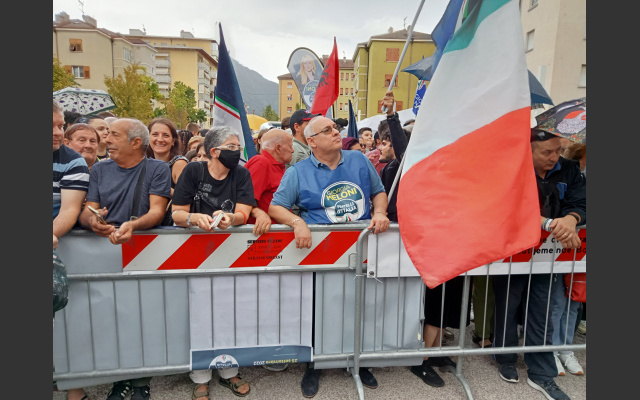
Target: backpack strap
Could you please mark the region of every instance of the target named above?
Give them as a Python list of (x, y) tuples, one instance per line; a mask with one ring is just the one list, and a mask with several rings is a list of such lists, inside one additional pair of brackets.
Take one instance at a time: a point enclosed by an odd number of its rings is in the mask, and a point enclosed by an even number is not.
[(145, 157), (143, 161), (143, 164), (139, 174), (135, 190), (134, 195), (130, 220), (136, 220), (139, 216), (140, 201), (141, 195), (142, 186), (146, 172), (147, 158)]

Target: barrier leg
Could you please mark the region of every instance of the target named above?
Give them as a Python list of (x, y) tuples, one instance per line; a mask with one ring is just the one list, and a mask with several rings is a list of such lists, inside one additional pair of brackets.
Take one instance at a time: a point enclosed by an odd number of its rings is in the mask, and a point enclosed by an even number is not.
[[(459, 344), (460, 348), (464, 348), (466, 328), (466, 321), (469, 298), (469, 289), (471, 276), (465, 275), (463, 287), (460, 323)], [(463, 374), (463, 363), (464, 355), (459, 355), (456, 364), (455, 376), (461, 384), (469, 400), (473, 400), (473, 396), (470, 387)]]
[(364, 286), (364, 277), (362, 271), (364, 243), (364, 239), (369, 233), (369, 229), (364, 229), (360, 234), (356, 246), (355, 286), (355, 303), (354, 326), (354, 365), (351, 372), (355, 382), (359, 400), (364, 400), (364, 389), (359, 374), (359, 358), (361, 350), (361, 333), (362, 311), (362, 302)]

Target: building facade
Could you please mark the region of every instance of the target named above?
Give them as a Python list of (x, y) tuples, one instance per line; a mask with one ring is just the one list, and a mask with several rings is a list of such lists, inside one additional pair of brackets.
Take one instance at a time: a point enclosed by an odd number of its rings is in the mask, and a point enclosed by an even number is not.
[(527, 65), (529, 70), (536, 76), (555, 104), (586, 96), (586, 0), (556, 0), (552, 1), (520, 0), (520, 6)]
[[(356, 47), (352, 58), (354, 75), (354, 111), (358, 119), (366, 118), (381, 113), (381, 100), (388, 88), (408, 36), (408, 29), (396, 31), (389, 27), (388, 33), (372, 36), (368, 42), (359, 43)], [(408, 48), (401, 64), (402, 69), (422, 59), (431, 56), (435, 51), (435, 44), (429, 34), (414, 31)], [(413, 103), (418, 80), (414, 75), (404, 72), (399, 72), (393, 89), (397, 111), (413, 107)]]
[(277, 77), (279, 85), (278, 98), (278, 114), (281, 120), (289, 115), (289, 118), (296, 109), (305, 108), (304, 104), (299, 93), (294, 80), (291, 74), (287, 73)]
[(208, 117), (207, 122), (200, 124), (205, 128), (209, 128), (212, 124), (213, 120), (212, 116), (214, 100), (214, 90), (217, 78), (217, 66), (218, 46), (216, 40), (203, 38), (196, 38), (189, 32), (182, 30), (179, 37), (148, 35), (137, 29), (130, 29), (126, 38), (145, 42), (157, 49), (156, 60), (156, 81), (162, 94), (167, 97), (175, 82), (180, 82), (194, 89), (196, 93), (197, 107), (205, 111)]
[(154, 47), (142, 41), (129, 39), (122, 35), (97, 26), (97, 20), (83, 14), (83, 20), (71, 19), (66, 13), (62, 12), (56, 15), (56, 19), (53, 24), (53, 56), (57, 58), (65, 69), (74, 75), (80, 88), (108, 90), (104, 82), (105, 77), (113, 78), (124, 72), (125, 68), (136, 63), (144, 67), (146, 75), (155, 79), (155, 58), (157, 51)]

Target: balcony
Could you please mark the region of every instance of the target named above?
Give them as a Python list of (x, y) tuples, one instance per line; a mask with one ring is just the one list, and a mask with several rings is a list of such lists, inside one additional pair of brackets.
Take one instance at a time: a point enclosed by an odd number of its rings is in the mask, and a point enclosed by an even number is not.
[(157, 84), (158, 83), (171, 83), (171, 76), (169, 75), (157, 75), (155, 80)]
[(207, 88), (209, 88), (210, 82), (210, 80), (205, 78), (200, 78), (198, 79), (198, 83), (199, 85), (203, 85)]
[(198, 62), (198, 69), (208, 71), (210, 69), (209, 65), (203, 62)]
[(157, 59), (156, 57), (156, 67), (159, 68), (170, 68), (171, 66), (171, 61), (168, 59)]

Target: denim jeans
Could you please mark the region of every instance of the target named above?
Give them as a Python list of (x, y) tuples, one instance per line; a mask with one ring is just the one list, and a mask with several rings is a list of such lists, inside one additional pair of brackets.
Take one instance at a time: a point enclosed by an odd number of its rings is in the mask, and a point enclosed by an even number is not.
[[(560, 345), (567, 344), (572, 344), (574, 336), (577, 316), (580, 303), (571, 300), (565, 296), (564, 274), (554, 274), (552, 288), (551, 299), (552, 305), (551, 314), (552, 322), (554, 327), (552, 339), (553, 345)], [(573, 354), (573, 351), (559, 351), (560, 354), (566, 355)], [(568, 320), (568, 328), (567, 325), (567, 318)]]
[[(526, 290), (529, 282), (529, 275), (512, 275), (509, 284), (509, 290), (507, 291), (508, 275), (494, 275), (493, 280), (496, 307), (494, 316), (495, 322), (493, 347), (506, 347), (518, 346), (517, 317), (520, 307), (527, 297), (523, 298), (523, 294)], [(550, 280), (550, 274), (532, 274), (529, 292), (529, 302), (526, 317), (526, 346), (552, 344), (553, 326), (551, 320), (551, 309), (547, 316), (547, 310)], [(535, 381), (553, 379), (558, 373), (552, 351), (547, 352), (524, 353), (524, 360), (528, 368), (528, 376)], [(518, 357), (516, 352), (506, 354), (496, 354), (495, 359), (499, 364), (508, 363), (516, 363)]]

